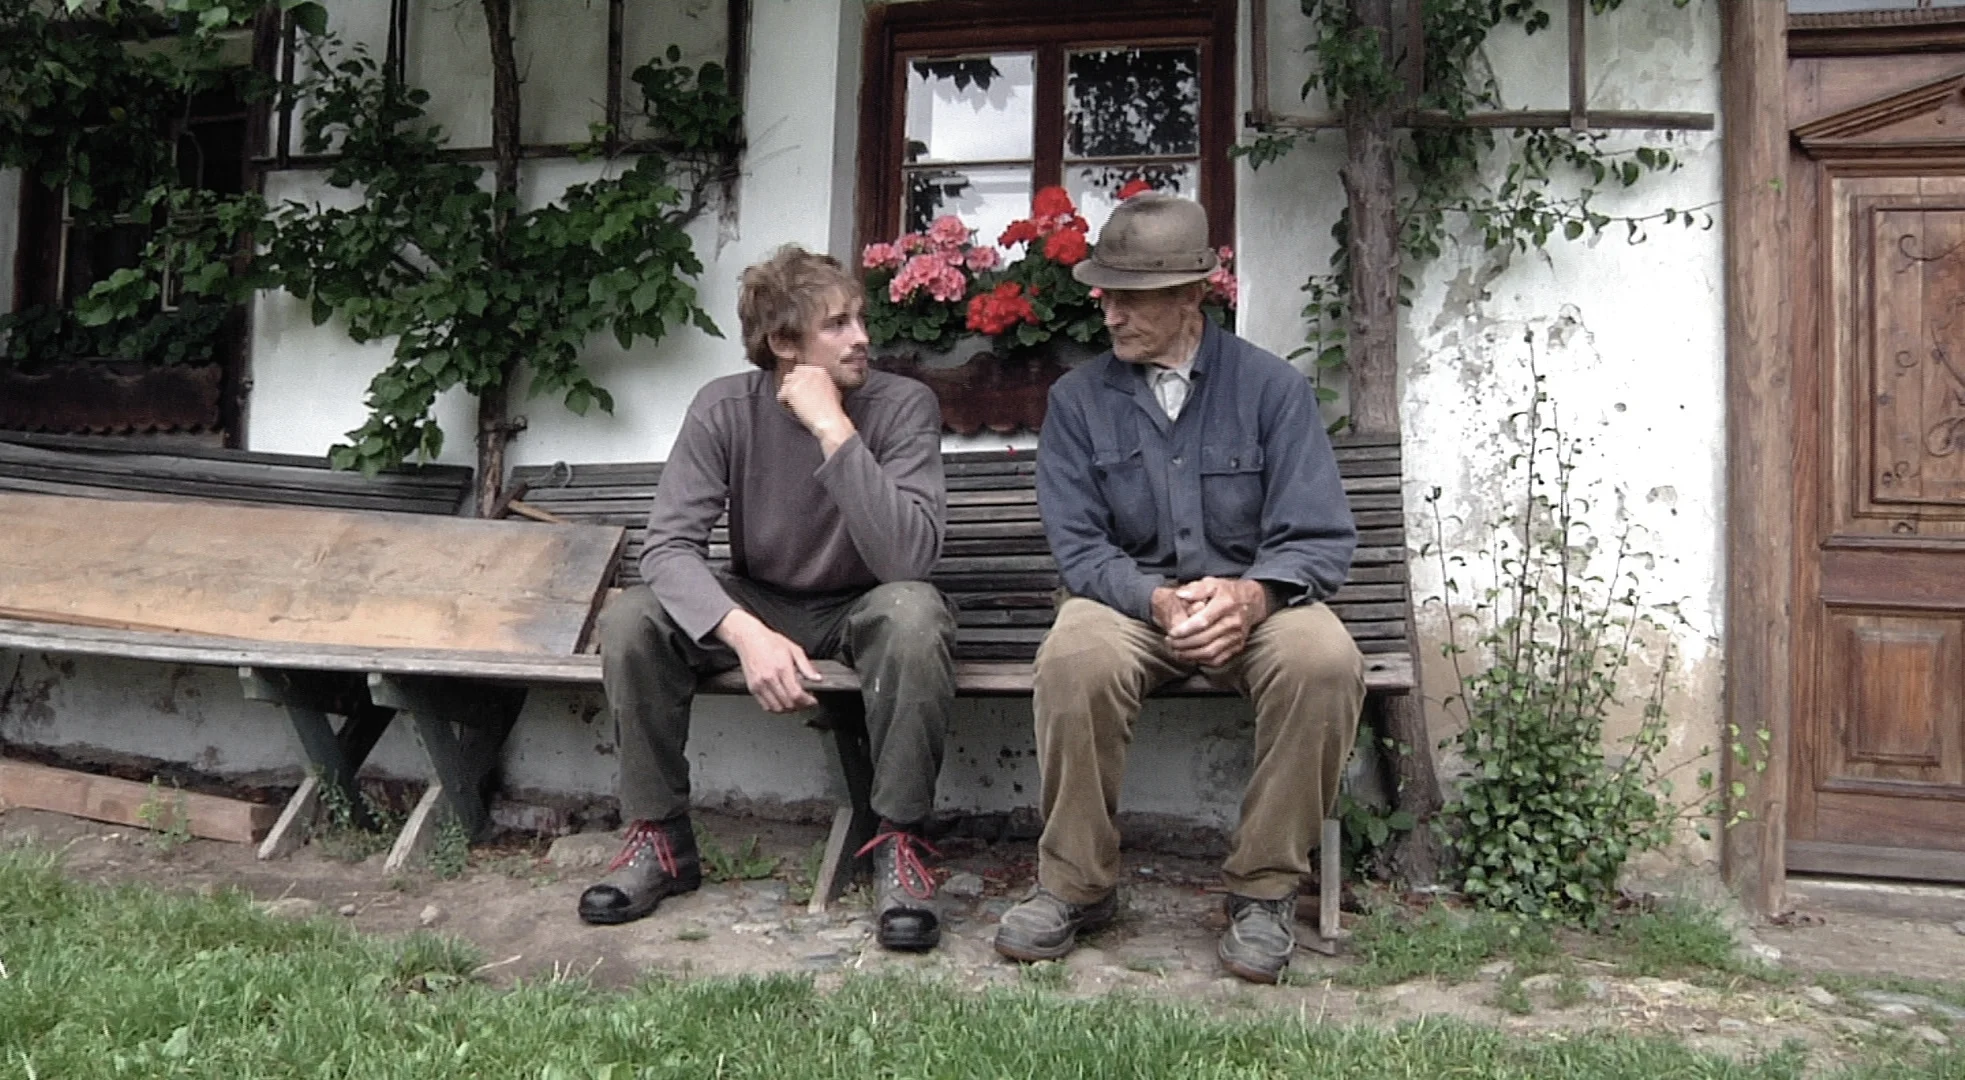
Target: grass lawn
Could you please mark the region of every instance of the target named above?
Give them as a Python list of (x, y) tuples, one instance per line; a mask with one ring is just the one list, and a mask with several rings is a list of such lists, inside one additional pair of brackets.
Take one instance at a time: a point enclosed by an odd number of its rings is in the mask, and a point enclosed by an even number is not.
[[(802, 979), (654, 981), (625, 994), (564, 982), (495, 989), (470, 977), (479, 959), (466, 948), (428, 936), (391, 943), (364, 939), (331, 922), (290, 923), (259, 914), (240, 896), (211, 899), (75, 884), (44, 857), (13, 851), (0, 860), (0, 1077), (477, 1077), (551, 1078), (730, 1077), (1331, 1077), (1477, 1080), (1490, 1077), (1769, 1078), (1805, 1075), (1798, 1051), (1747, 1064), (1698, 1054), (1673, 1043), (1608, 1035), (1528, 1040), (1462, 1024), (1423, 1022), (1392, 1028), (1318, 1026), (1288, 1014), (1224, 1018), (1128, 997), (1080, 1002), (1034, 988), (974, 994), (914, 980), (860, 978), (826, 994)], [(1847, 1076), (1965, 1076), (1965, 1058), (1947, 1055), (1910, 1064), (1882, 1061)]]

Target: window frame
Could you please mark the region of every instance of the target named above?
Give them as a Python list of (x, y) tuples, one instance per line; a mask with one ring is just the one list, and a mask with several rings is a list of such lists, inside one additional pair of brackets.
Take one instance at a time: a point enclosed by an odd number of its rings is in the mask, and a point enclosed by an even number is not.
[(907, 66), (913, 59), (970, 56), (988, 52), (1029, 51), (1035, 54), (1033, 190), (1064, 182), (1064, 145), (1065, 51), (1107, 46), (1198, 46), (1200, 53), (1200, 200), (1208, 213), (1211, 243), (1232, 244), (1235, 221), (1235, 168), (1227, 153), (1236, 135), (1238, 3), (1231, 0), (922, 0), (875, 7), (865, 25), (859, 132), (859, 169), (855, 208), (857, 248), (899, 235), (904, 212)]

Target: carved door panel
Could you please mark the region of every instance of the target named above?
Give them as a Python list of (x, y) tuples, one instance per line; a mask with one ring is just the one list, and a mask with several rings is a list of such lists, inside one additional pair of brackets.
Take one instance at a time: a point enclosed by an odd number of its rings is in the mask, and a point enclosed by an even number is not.
[(1965, 881), (1965, 147), (1925, 133), (1962, 105), (1956, 80), (1865, 107), (1866, 115), (1818, 122), (1796, 132), (1811, 164), (1794, 194), (1798, 262), (1806, 279), (1796, 290), (1798, 543), (1795, 714), (1787, 856), (1790, 870)]

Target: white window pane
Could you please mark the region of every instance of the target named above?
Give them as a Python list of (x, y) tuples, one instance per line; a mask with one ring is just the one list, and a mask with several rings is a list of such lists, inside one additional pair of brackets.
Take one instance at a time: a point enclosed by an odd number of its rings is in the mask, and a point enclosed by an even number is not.
[(1029, 166), (994, 166), (909, 170), (905, 230), (920, 231), (941, 215), (954, 214), (976, 231), (975, 240), (980, 245), (993, 245), (1009, 223), (1029, 215), (1032, 193)]
[(1153, 49), (1114, 49), (1072, 53), (1067, 63), (1065, 156), (1071, 158), (1198, 154), (1200, 105), (1199, 48), (1193, 47)]
[(1086, 165), (1068, 167), (1065, 171), (1065, 187), (1091, 228), (1091, 234), (1094, 239), (1118, 202), (1118, 191), (1132, 180), (1143, 179), (1155, 190), (1198, 200), (1200, 195), (1200, 176), (1198, 162), (1189, 161), (1181, 163)]
[(951, 59), (918, 59), (908, 62), (906, 162), (944, 162), (978, 160), (1028, 159), (1032, 156), (1034, 75), (1032, 56), (1026, 53)]

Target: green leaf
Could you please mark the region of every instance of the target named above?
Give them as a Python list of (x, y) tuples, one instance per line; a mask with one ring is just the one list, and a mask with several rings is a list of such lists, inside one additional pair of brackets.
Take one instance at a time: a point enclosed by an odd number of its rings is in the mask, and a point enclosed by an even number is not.
[(301, 31), (316, 37), (327, 35), (328, 30), (328, 13), (324, 4), (309, 1), (293, 5), (290, 10), (296, 24)]

